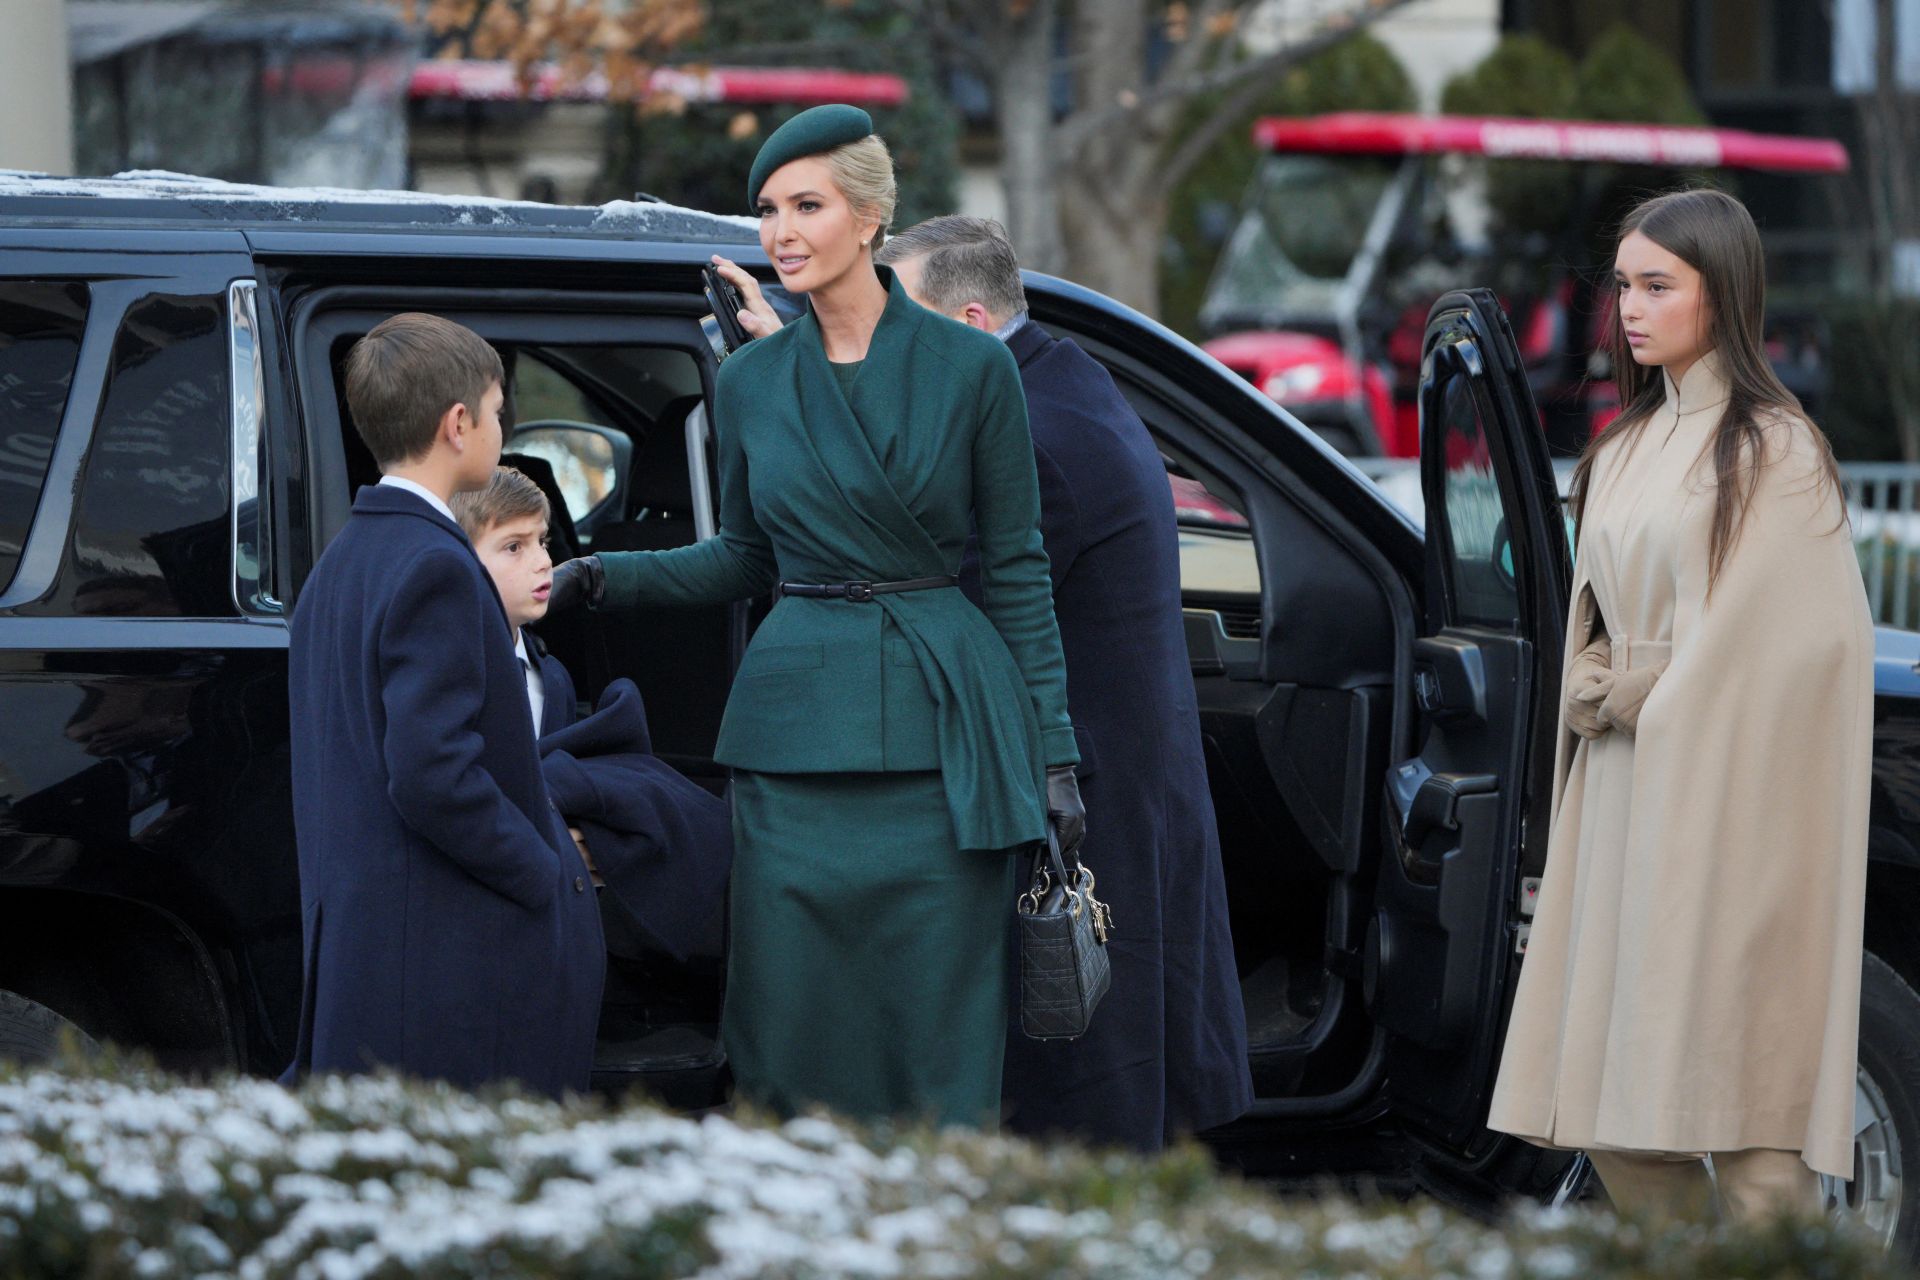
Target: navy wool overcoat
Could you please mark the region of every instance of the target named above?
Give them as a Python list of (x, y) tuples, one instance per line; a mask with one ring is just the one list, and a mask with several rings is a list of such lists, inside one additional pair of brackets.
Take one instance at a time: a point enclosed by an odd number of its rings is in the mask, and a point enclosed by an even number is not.
[(629, 678), (610, 682), (592, 713), (581, 719), (576, 711), (574, 686), (563, 664), (543, 651), (538, 658), (546, 694), (539, 749), (549, 790), (566, 822), (581, 829), (611, 900), (601, 900), (609, 953), (634, 956), (654, 948), (682, 961), (692, 956), (719, 957), (722, 953), (726, 886), (734, 854), (729, 804), (654, 756), (643, 695)]
[(1080, 749), (1079, 782), (1089, 818), (1083, 854), (1097, 877), (1097, 895), (1113, 909), (1112, 986), (1087, 1035), (1072, 1042), (1038, 1042), (1011, 1032), (1003, 1087), (1011, 1129), (1029, 1133), (1066, 1132), (1089, 1141), (1156, 1150), (1175, 1136), (1233, 1120), (1252, 1102), (1245, 1024), (1231, 940), (1223, 873), (1182, 619), (1177, 534), (1165, 466), (1147, 430), (1100, 364), (1031, 321), (1009, 337), (1026, 394), (1041, 494), (1042, 526), (1067, 672), (1068, 701)]
[(469, 1087), (509, 1079), (548, 1095), (587, 1088), (606, 962), (600, 920), (584, 866), (549, 798), (536, 748), (524, 677), (498, 593), (461, 530), (418, 496), (390, 486), (367, 486), (302, 590), (293, 618), (290, 663), (294, 800), (303, 914), (305, 985), (297, 1054), (288, 1076), (388, 1067)]

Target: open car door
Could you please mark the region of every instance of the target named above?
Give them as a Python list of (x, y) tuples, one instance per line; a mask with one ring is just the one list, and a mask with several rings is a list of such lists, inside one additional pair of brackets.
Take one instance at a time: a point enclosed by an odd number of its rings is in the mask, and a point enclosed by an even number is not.
[(1415, 755), (1391, 767), (1386, 788), (1382, 859), (1364, 972), (1368, 1002), (1386, 1037), (1389, 1103), (1409, 1130), (1456, 1161), (1485, 1168), (1506, 1144), (1483, 1129), (1503, 1032), (1547, 841), (1564, 627), (1571, 572), (1568, 540), (1546, 442), (1507, 319), (1490, 290), (1452, 291), (1434, 305), (1425, 331), (1419, 393), (1422, 480), (1426, 509), (1425, 612), (1410, 664)]

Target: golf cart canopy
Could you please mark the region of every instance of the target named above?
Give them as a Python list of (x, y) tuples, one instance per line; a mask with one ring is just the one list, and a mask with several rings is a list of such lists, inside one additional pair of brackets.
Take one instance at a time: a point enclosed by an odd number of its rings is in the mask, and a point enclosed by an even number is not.
[(1350, 112), (1307, 117), (1268, 117), (1255, 122), (1254, 139), (1270, 152), (1390, 156), (1448, 154), (1701, 168), (1739, 168), (1788, 172), (1843, 173), (1850, 167), (1846, 149), (1835, 140), (1751, 133), (1739, 130), (1517, 118)]
[[(897, 75), (814, 68), (724, 67), (695, 68), (659, 67), (648, 73), (647, 92), (672, 96), (688, 103), (784, 104), (807, 105), (844, 102), (896, 108), (907, 100), (910, 91), (905, 80)], [(413, 99), (443, 98), (470, 101), (604, 101), (619, 95), (608, 77), (599, 71), (572, 77), (553, 62), (530, 66), (524, 79), (514, 64), (507, 60), (435, 59), (415, 65), (408, 90)]]

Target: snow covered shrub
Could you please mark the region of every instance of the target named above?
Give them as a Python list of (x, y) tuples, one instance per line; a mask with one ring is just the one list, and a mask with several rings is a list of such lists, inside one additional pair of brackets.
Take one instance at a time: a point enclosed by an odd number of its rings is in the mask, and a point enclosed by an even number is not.
[(1438, 1277), (1582, 1280), (1587, 1277), (1879, 1277), (1906, 1274), (1849, 1235), (1811, 1223), (1752, 1234), (1620, 1226), (1602, 1214), (1525, 1212), (1499, 1230), (1427, 1205), (1361, 1208), (1338, 1202), (1289, 1203), (1217, 1173), (1197, 1149), (1146, 1161), (967, 1134), (906, 1131), (887, 1138), (820, 1117), (773, 1123), (678, 1117), (639, 1103), (617, 1109), (473, 1095), (385, 1078), (326, 1079), (292, 1092), (252, 1078), (191, 1085), (147, 1071), (81, 1069), (0, 1075), (0, 1278), (115, 1280), (550, 1276), (575, 1278), (1044, 1277)]

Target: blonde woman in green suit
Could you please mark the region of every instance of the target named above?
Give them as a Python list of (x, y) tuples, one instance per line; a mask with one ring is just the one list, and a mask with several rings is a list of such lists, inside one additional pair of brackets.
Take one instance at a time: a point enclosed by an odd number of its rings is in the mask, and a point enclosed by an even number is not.
[[(1010, 979), (1009, 940), (1018, 856), (1054, 823), (1065, 845), (1078, 844), (1085, 823), (1071, 766), (1078, 762), (1040, 527), (1036, 473), (1017, 364), (998, 339), (920, 308), (872, 258), (893, 212), (892, 161), (864, 111), (837, 105), (801, 113), (767, 139), (748, 182), (763, 245), (788, 291), (809, 295), (811, 313), (732, 354), (719, 371), (714, 406), (719, 453), (720, 533), (709, 541), (665, 552), (610, 553), (561, 566), (553, 593), (617, 612), (780, 594), (737, 671), (715, 755), (735, 770), (731, 947), (723, 1036), (742, 1097), (788, 1112), (816, 1102), (853, 1115), (922, 1117), (988, 1127), (997, 1122)], [(954, 585), (971, 521), (979, 531), (984, 603), (977, 609)]]

